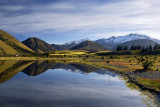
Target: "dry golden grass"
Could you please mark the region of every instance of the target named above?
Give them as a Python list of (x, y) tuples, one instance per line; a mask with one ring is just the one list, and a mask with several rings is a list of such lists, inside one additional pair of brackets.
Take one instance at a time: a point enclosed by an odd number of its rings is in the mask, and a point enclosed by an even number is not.
[(10, 55), (10, 54), (14, 55), (18, 54), (18, 51), (17, 51), (13, 48), (2, 41), (0, 39), (0, 47), (1, 45), (0, 54), (3, 55), (7, 54)]
[(15, 46), (26, 50), (31, 52), (35, 52), (29, 48), (22, 43), (20, 42), (8, 33), (1, 30), (0, 31), (0, 37), (3, 38), (4, 38), (5, 42), (5, 43), (9, 44), (9, 45), (14, 47)]

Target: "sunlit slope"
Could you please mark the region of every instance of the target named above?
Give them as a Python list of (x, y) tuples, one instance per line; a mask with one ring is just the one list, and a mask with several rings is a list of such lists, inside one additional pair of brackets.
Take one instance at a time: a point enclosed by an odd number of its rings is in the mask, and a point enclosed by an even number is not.
[(20, 54), (22, 55), (27, 54), (31, 54), (35, 53), (35, 52), (23, 44), (12, 36), (6, 32), (5, 32), (1, 30), (0, 31), (0, 54), (3, 55), (11, 55)]
[(3, 55), (8, 54), (6, 55), (14, 54), (15, 55), (19, 53), (18, 51), (14, 49), (10, 46), (5, 43), (1, 40), (0, 41), (0, 54)]
[(0, 61), (0, 65), (1, 63), (0, 68), (1, 68), (0, 73), (0, 83), (2, 83), (10, 79), (19, 72), (21, 71), (33, 63), (35, 62), (31, 61), (33, 62), (27, 61)]

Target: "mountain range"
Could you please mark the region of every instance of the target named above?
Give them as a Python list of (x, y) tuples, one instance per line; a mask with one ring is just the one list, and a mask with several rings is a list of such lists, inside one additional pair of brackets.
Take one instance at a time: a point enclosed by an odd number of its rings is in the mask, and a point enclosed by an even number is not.
[(85, 39), (78, 40), (76, 41), (72, 41), (62, 44), (63, 45), (57, 44), (50, 44), (57, 50), (68, 50), (81, 43), (90, 39), (87, 38)]
[[(131, 42), (133, 42), (131, 43), (136, 45), (137, 43), (138, 42), (134, 43), (134, 41), (137, 40), (143, 40), (143, 42), (146, 40), (150, 40), (156, 43), (156, 42), (159, 43), (160, 43), (160, 40), (152, 38), (146, 35), (139, 34), (135, 34), (131, 33), (131, 34), (123, 36), (119, 36), (117, 37), (113, 36), (107, 39), (104, 39), (106, 38), (96, 40), (95, 42), (104, 46), (107, 46), (110, 50), (114, 50), (116, 46), (123, 43), (124, 46), (126, 44), (124, 43)], [(147, 42), (149, 41), (145, 41)], [(139, 45), (141, 45), (140, 43)], [(143, 44), (142, 46), (144, 46)]]
[[(139, 34), (134, 34), (133, 33), (123, 36), (119, 36), (117, 37), (113, 36), (109, 38), (104, 38), (92, 41), (103, 46), (109, 49), (110, 50), (116, 50), (114, 49), (118, 46), (116, 45), (121, 45), (121, 44), (125, 45), (125, 42), (127, 46), (129, 41), (131, 44), (132, 44), (144, 46), (148, 46), (148, 44), (154, 45), (157, 41), (158, 44), (160, 44), (160, 40), (152, 38), (150, 36)], [(69, 42), (64, 44), (66, 44), (66, 45), (74, 43), (74, 44), (73, 48), (75, 46), (75, 42), (78, 46), (79, 43), (83, 42), (84, 39), (81, 39), (83, 40)], [(142, 44), (137, 42), (136, 40), (144, 40), (143, 41), (143, 43)], [(138, 41), (140, 42), (142, 41)]]
[(0, 55), (3, 56), (13, 56), (18, 55), (22, 56), (27, 55), (32, 55), (37, 53), (41, 53), (40, 54), (49, 52), (57, 50), (80, 50), (97, 51), (106, 50), (110, 50), (114, 51), (118, 45), (124, 46), (125, 45), (129, 47), (130, 48), (133, 44), (135, 45), (139, 45), (145, 47), (150, 45), (150, 43), (153, 47), (156, 43), (160, 44), (160, 40), (152, 38), (148, 36), (139, 34), (132, 34), (132, 33), (128, 35), (115, 37), (115, 36), (105, 39), (105, 38), (92, 41), (88, 39), (84, 39), (76, 41), (72, 41), (64, 44), (50, 44), (38, 38), (32, 37), (31, 37), (27, 39), (22, 42), (18, 41), (18, 40), (8, 33), (4, 31), (0, 30)]

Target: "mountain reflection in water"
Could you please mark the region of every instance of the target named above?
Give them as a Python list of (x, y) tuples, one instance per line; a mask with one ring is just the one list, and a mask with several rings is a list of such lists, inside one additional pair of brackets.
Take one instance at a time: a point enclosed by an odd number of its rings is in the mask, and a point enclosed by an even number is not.
[(78, 72), (82, 74), (90, 73), (93, 72), (99, 74), (104, 74), (102, 75), (107, 74), (112, 76), (116, 76), (116, 74), (106, 71), (100, 69), (89, 65), (78, 63), (64, 64), (66, 63), (59, 63), (44, 61), (38, 61), (40, 62), (36, 62), (30, 65), (23, 70), (21, 71), (30, 76), (36, 76), (50, 69), (64, 69), (71, 72)]
[(57, 63), (54, 61), (0, 61), (0, 93), (2, 93), (0, 96), (0, 107), (5, 107), (10, 106), (15, 107), (20, 107), (25, 106), (23, 107), (34, 106), (41, 107), (45, 106), (50, 107), (91, 107), (89, 106), (96, 107), (122, 107), (120, 106), (126, 107), (131, 106), (129, 107), (155, 106), (159, 106), (159, 100), (158, 93), (154, 93), (147, 89), (143, 89), (139, 86), (112, 72), (104, 70), (88, 65), (80, 63)]

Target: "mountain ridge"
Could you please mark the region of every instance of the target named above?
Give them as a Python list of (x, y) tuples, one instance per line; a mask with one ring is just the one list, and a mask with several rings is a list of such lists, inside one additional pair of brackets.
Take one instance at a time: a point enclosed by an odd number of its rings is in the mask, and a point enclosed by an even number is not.
[[(152, 38), (152, 37), (145, 35), (141, 34), (137, 34), (131, 33), (130, 34), (122, 36), (119, 36), (115, 37), (117, 36), (112, 36), (108, 38), (104, 38), (95, 40), (91, 40), (94, 42), (96, 42), (96, 43), (101, 45), (109, 49), (110, 50), (115, 50), (114, 48), (119, 44), (135, 40), (142, 40), (146, 39), (151, 40), (160, 44), (160, 40)], [(83, 40), (90, 40), (88, 39), (82, 39), (80, 40), (67, 42), (61, 45), (57, 45), (59, 48), (60, 46), (62, 51), (63, 50), (62, 47), (65, 47), (65, 50), (72, 48), (77, 45), (83, 42), (85, 41)], [(67, 47), (69, 48), (66, 48)]]
[(44, 53), (52, 51), (55, 51), (55, 48), (46, 42), (38, 38), (34, 37), (31, 37), (23, 41), (22, 42), (22, 43), (30, 48), (38, 53)]
[(107, 47), (111, 50), (114, 50), (114, 47), (120, 44), (131, 41), (138, 40), (145, 40), (143, 39), (147, 40), (151, 40), (160, 44), (160, 40), (152, 38), (149, 36), (141, 34), (136, 34), (130, 33), (130, 34), (123, 36), (119, 36), (117, 37), (113, 36), (107, 39), (99, 39), (95, 41), (95, 42), (104, 46), (109, 46)]
[(98, 51), (109, 50), (107, 48), (101, 45), (89, 40), (85, 41), (81, 43), (70, 49), (71, 50), (83, 50), (94, 51)]
[(147, 39), (152, 40), (156, 42), (160, 43), (160, 40), (152, 38), (149, 36), (141, 34), (137, 34), (131, 33), (130, 34), (123, 36), (116, 36), (118, 37), (113, 36), (109, 38), (106, 39), (102, 38), (104, 39), (99, 39), (97, 40), (102, 40), (106, 42), (120, 43), (122, 43), (133, 40), (143, 39)]

